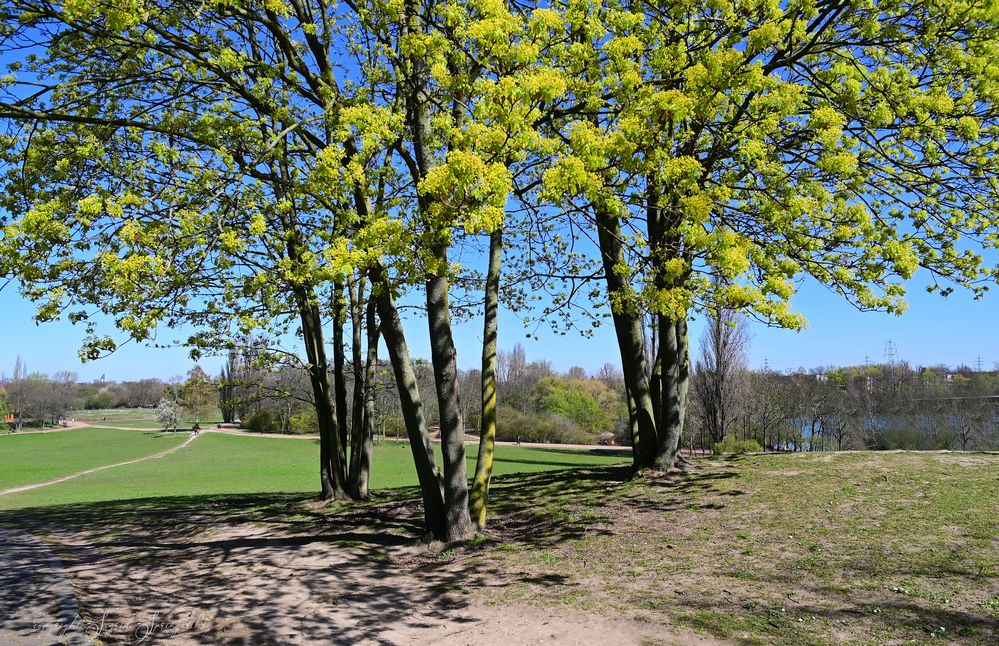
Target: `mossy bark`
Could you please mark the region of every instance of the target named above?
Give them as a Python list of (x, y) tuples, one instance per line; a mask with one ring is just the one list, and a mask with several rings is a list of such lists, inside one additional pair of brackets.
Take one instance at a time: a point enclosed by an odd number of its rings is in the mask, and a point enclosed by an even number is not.
[(497, 393), (497, 359), (499, 291), (503, 250), (502, 231), (498, 229), (490, 235), (489, 257), (484, 294), (484, 325), (481, 374), (481, 423), (477, 462), (471, 492), (470, 513), (479, 530), (485, 527), (489, 490), (495, 450)]

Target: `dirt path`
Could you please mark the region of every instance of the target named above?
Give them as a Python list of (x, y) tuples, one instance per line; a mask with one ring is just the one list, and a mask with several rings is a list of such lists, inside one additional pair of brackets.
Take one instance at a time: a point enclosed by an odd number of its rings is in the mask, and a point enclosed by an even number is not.
[(198, 436), (192, 434), (189, 438), (179, 445), (163, 451), (149, 455), (120, 462), (92, 468), (61, 477), (38, 483), (18, 486), (0, 490), (0, 496), (17, 493), (60, 483), (93, 473), (109, 469), (154, 459), (160, 458), (173, 453), (191, 444)]
[(52, 644), (91, 644), (84, 634), (76, 598), (68, 575), (62, 563), (38, 536), (8, 528), (0, 527), (0, 593), (0, 644), (23, 646), (48, 646)]
[(648, 625), (565, 607), (540, 608), (514, 603), (491, 605), (474, 599), (470, 590), (501, 589), (510, 582), (483, 569), (470, 571), (424, 562), (425, 547), (412, 547), (401, 537), (366, 535), (361, 551), (338, 548), (330, 536), (287, 535), (259, 525), (228, 525), (184, 536), (131, 537), (97, 547), (83, 536), (63, 536), (71, 557), (67, 562), (87, 618), (101, 618), (101, 640), (111, 643), (274, 645), (365, 644), (418, 644), (506, 646), (510, 644), (621, 644), (668, 643), (703, 644), (696, 636), (676, 641), (664, 640)]

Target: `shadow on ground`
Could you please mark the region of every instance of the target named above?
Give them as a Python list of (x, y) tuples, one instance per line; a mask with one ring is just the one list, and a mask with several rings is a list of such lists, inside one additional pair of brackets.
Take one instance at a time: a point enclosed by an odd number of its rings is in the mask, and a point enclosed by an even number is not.
[[(891, 593), (880, 583), (882, 574), (861, 569), (883, 567), (886, 552), (866, 534), (856, 555), (847, 546), (834, 564), (837, 575), (826, 581), (794, 570), (803, 563), (820, 574), (834, 555), (809, 552), (812, 541), (792, 540), (782, 523), (768, 542), (733, 537), (741, 528), (760, 528), (760, 514), (802, 525), (794, 516), (758, 503), (762, 482), (777, 482), (769, 471), (751, 472), (752, 459), (708, 459), (684, 473), (635, 479), (626, 466), (591, 467), (497, 477), (491, 486), (491, 518), (484, 536), (462, 547), (422, 546), (422, 515), (418, 493), (414, 488), (380, 491), (371, 502), (322, 505), (299, 494), (220, 495), (115, 501), (0, 512), (0, 524), (33, 531), (55, 543), (78, 593), (79, 605), (92, 631), (106, 643), (188, 642), (222, 644), (371, 643), (431, 643), (468, 629), (467, 642), (475, 641), (476, 609), (467, 607), (475, 599), (567, 598), (578, 592), (590, 596), (606, 615), (631, 620), (636, 611), (655, 611), (653, 629), (674, 630), (678, 622), (722, 639), (738, 641), (748, 634), (767, 643), (816, 643), (816, 635), (865, 639), (878, 632), (911, 639), (945, 625), (949, 635), (984, 644), (997, 634), (995, 620), (972, 606), (947, 606)], [(994, 595), (994, 576), (977, 577), (944, 558), (908, 572), (935, 580), (958, 579)], [(832, 515), (828, 530), (835, 538), (871, 513), (857, 502), (857, 509)], [(815, 486), (806, 472), (769, 485), (780, 504), (794, 487)], [(826, 483), (840, 499), (844, 496), (839, 478)], [(834, 590), (847, 575), (853, 587)]]
[(629, 470), (611, 466), (495, 478), (492, 495), (496, 518), (488, 538), (456, 551), (421, 545), (422, 516), (417, 489), (385, 490), (366, 503), (322, 505), (299, 494), (176, 496), (44, 507), (0, 512), (0, 524), (30, 531), (55, 545), (76, 587), (81, 612), (92, 635), (107, 643), (152, 643), (178, 637), (204, 643), (243, 644), (334, 643), (396, 643), (410, 639), (427, 640), (476, 620), (462, 610), (468, 603), (467, 592), (520, 584), (539, 586), (571, 586), (565, 575), (502, 572), (485, 552), (507, 538), (529, 545), (554, 545), (595, 532), (608, 533), (600, 524), (608, 520), (597, 513), (577, 514), (572, 511), (598, 507), (607, 490), (620, 486), (629, 476)]

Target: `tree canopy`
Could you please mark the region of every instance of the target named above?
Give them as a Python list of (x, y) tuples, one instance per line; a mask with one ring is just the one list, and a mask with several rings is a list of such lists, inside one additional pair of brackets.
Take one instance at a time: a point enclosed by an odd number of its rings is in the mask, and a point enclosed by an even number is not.
[[(195, 3), (184, 0), (1, 0), (0, 49), (8, 68), (0, 81), (0, 118), (3, 122), (0, 273), (16, 276), (22, 293), (39, 304), (39, 321), (65, 316), (91, 326), (84, 356), (96, 357), (116, 344), (91, 319), (96, 311), (111, 316), (119, 330), (144, 343), (161, 327), (194, 324), (193, 348), (223, 352), (258, 327), (279, 333), (300, 326), (322, 437), (323, 492), (328, 497), (346, 496), (347, 430), (362, 429), (362, 418), (346, 421), (344, 330), (350, 318), (357, 375), (364, 329), (374, 332), (374, 309), (392, 360), (427, 507), (444, 510), (435, 533), (456, 539), (468, 533), (464, 437), (452, 328), (453, 296), (485, 293), (486, 312), (494, 315), (501, 292), (511, 308), (525, 305), (525, 284), (556, 293), (545, 315), (575, 317), (583, 300), (609, 306), (619, 344), (639, 467), (672, 468), (684, 423), (690, 371), (687, 322), (693, 315), (730, 310), (793, 329), (806, 325), (790, 304), (801, 280), (810, 277), (862, 308), (902, 313), (907, 282), (922, 269), (935, 292), (965, 287), (981, 297), (998, 275), (984, 254), (999, 245), (996, 151), (999, 13), (983, 0), (711, 0), (707, 3), (589, 0), (531, 3), (485, 0), (344, 2), (301, 0)], [(443, 474), (437, 474), (419, 392), (394, 299), (407, 289), (423, 294), (444, 450)], [(496, 328), (486, 320), (481, 417), (495, 425)], [(500, 268), (505, 246), (521, 253), (504, 289)], [(487, 272), (469, 261), (484, 235), (491, 238)], [(332, 317), (333, 362), (327, 361), (325, 328)], [(478, 474), (476, 495), (484, 496), (489, 474)]]

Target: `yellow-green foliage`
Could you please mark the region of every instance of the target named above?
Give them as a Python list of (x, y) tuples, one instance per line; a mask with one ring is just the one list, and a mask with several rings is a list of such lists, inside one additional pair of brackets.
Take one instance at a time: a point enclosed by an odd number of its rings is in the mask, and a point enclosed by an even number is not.
[(721, 442), (715, 443), (713, 449), (716, 454), (750, 453), (759, 452), (763, 450), (759, 443), (752, 439), (739, 440), (735, 437), (731, 435), (726, 435)]
[[(64, 316), (83, 322), (99, 310), (134, 340), (147, 341), (157, 327), (193, 322), (204, 331), (190, 341), (199, 348), (260, 327), (286, 330), (296, 302), (318, 303), (330, 283), (384, 262), (397, 285), (422, 283), (428, 273), (461, 273), (445, 251), (470, 237), (508, 227), (507, 242), (531, 248), (528, 257), (575, 274), (583, 263), (561, 236), (592, 236), (595, 211), (619, 220), (627, 258), (615, 269), (630, 288), (611, 297), (611, 305), (682, 317), (692, 308), (729, 307), (795, 329), (806, 323), (789, 305), (802, 278), (809, 275), (863, 308), (903, 312), (906, 282), (921, 269), (935, 277), (931, 290), (964, 286), (980, 297), (996, 275), (980, 252), (999, 245), (995, 105), (999, 92), (999, 15), (988, 1), (855, 2), (822, 8), (812, 0), (720, 0), (662, 3), (570, 0), (534, 6), (491, 0), (431, 2), (425, 15), (403, 0), (336, 6), (275, 0), (155, 5), (144, 0), (3, 0), (3, 121), (0, 273), (18, 275), (24, 295), (38, 304), (39, 321)], [(91, 325), (84, 354), (94, 357), (116, 345)], [(26, 40), (37, 43), (28, 59), (15, 47)], [(268, 48), (243, 34), (270, 33)], [(541, 230), (552, 242), (513, 234)]]

